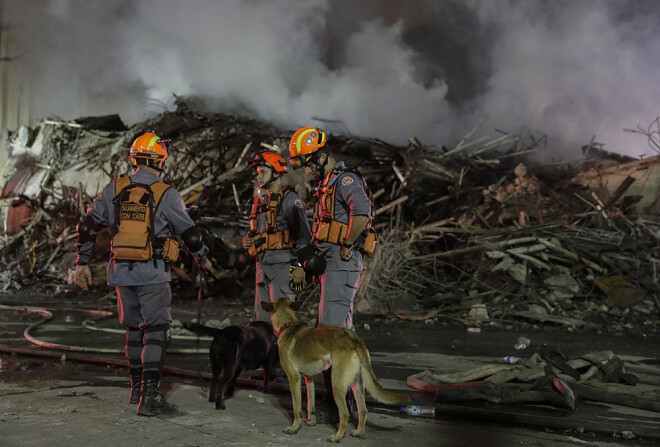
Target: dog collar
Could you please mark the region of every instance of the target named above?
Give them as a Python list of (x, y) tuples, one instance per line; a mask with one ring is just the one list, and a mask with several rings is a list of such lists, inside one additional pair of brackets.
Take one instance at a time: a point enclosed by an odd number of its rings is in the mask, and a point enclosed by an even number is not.
[(277, 339), (279, 339), (280, 335), (287, 329), (292, 326), (299, 325), (301, 324), (298, 322), (289, 322), (282, 326), (275, 334)]

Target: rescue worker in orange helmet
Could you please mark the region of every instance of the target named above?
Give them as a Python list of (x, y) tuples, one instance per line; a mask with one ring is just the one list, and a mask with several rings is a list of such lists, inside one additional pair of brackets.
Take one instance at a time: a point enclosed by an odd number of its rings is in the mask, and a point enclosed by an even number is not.
[(343, 161), (337, 161), (326, 146), (327, 136), (324, 131), (311, 127), (304, 127), (295, 132), (291, 138), (289, 147), (291, 164), (296, 169), (304, 168), (306, 173), (319, 182), (312, 229), (312, 242), (321, 252), (326, 261), (325, 273), (320, 276), (321, 296), (318, 321), (320, 326), (337, 326), (354, 330), (353, 321), (353, 300), (359, 284), (360, 274), (363, 268), (362, 256), (364, 251), (373, 251), (373, 246), (365, 247), (366, 236), (371, 228), (373, 209), (367, 193), (366, 181), (357, 170), (347, 168)]
[(108, 184), (90, 206), (78, 225), (78, 238), (76, 248), (78, 253), (75, 283), (86, 291), (91, 284), (93, 276), (88, 266), (97, 234), (107, 227), (111, 235), (111, 257), (108, 267), (108, 285), (115, 286), (120, 323), (126, 327), (125, 353), (128, 360), (131, 385), (129, 403), (138, 404), (137, 414), (151, 417), (159, 413), (170, 414), (177, 412), (177, 406), (167, 402), (160, 392), (159, 384), (165, 353), (171, 337), (170, 326), (172, 319), (170, 310), (171, 298), (169, 262), (177, 259), (179, 246), (171, 231), (180, 236), (199, 263), (207, 269), (213, 268), (207, 256), (209, 250), (203, 241), (201, 233), (188, 215), (180, 193), (159, 179), (169, 152), (165, 142), (152, 131), (148, 131), (134, 140), (130, 150), (130, 158), (137, 170), (129, 176), (123, 176)]
[(273, 302), (280, 297), (286, 297), (294, 302), (296, 294), (305, 288), (305, 273), (297, 257), (309, 244), (311, 235), (306, 215), (306, 205), (292, 187), (283, 185), (282, 176), (288, 172), (285, 159), (273, 151), (254, 152), (250, 158), (250, 166), (256, 170), (256, 176), (259, 187), (265, 189), (265, 194), (261, 197), (255, 197), (250, 217), (250, 231), (243, 239), (243, 246), (256, 261), (255, 290), (255, 314), (258, 320), (270, 322), (270, 314), (262, 309), (261, 301)]
[[(320, 252), (326, 262), (325, 272), (320, 275), (319, 280), (321, 292), (318, 319), (318, 326), (334, 326), (343, 327), (354, 331), (353, 318), (353, 305), (363, 267), (363, 253), (369, 254), (373, 252), (375, 245), (375, 233), (372, 226), (373, 216), (373, 209), (364, 177), (355, 169), (347, 168), (343, 161), (337, 161), (327, 147), (327, 136), (324, 131), (311, 127), (304, 127), (295, 132), (291, 138), (289, 147), (291, 164), (296, 169), (304, 168), (307, 174), (319, 182), (317, 190), (312, 229), (312, 243)], [(333, 395), (330, 367), (324, 373), (324, 382), (329, 396)], [(337, 412), (334, 399), (330, 399), (326, 408), (330, 419), (336, 416)], [(352, 408), (352, 398), (350, 390), (347, 396), (348, 407)], [(317, 412), (317, 418), (323, 413)]]

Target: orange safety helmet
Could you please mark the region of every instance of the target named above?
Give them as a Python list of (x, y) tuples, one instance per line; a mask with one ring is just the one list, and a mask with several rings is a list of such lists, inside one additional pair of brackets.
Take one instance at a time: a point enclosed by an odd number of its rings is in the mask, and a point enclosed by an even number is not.
[(268, 151), (263, 152), (253, 152), (250, 157), (249, 162), (250, 167), (254, 168), (258, 166), (264, 166), (272, 169), (276, 173), (283, 174), (289, 172), (286, 163), (283, 157), (278, 154), (274, 152)]
[(164, 162), (169, 156), (168, 150), (165, 144), (166, 140), (160, 138), (152, 131), (147, 131), (133, 141), (130, 151), (130, 157), (133, 162), (135, 158), (143, 158), (161, 162)]
[(327, 136), (325, 132), (319, 129), (311, 127), (305, 127), (296, 131), (290, 139), (289, 147), (290, 157), (289, 159), (294, 169), (298, 169), (305, 165), (310, 159), (312, 154), (316, 152), (326, 144)]

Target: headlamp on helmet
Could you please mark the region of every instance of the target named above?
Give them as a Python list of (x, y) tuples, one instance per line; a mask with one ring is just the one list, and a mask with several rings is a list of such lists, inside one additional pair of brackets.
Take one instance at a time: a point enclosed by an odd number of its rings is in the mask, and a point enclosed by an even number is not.
[(309, 127), (305, 127), (296, 131), (290, 139), (289, 149), (290, 157), (289, 159), (293, 168), (298, 169), (308, 164), (312, 157), (312, 155), (326, 144), (327, 136), (325, 132), (317, 128)]

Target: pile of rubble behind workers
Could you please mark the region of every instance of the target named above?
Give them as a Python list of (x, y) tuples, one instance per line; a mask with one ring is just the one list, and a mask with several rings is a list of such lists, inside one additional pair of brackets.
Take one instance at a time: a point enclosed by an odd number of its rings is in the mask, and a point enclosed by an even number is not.
[[(531, 131), (476, 138), (469, 134), (454, 147), (427, 146), (412, 136), (406, 146), (397, 146), (375, 139), (352, 137), (336, 122), (320, 123), (330, 134), (329, 146), (350, 166), (358, 167), (370, 184), (380, 241), (376, 252), (369, 257), (356, 302), (356, 311), (383, 314), (432, 322), (450, 318), (474, 327), (518, 321), (557, 324), (572, 328), (609, 325), (615, 331), (633, 327), (647, 331), (658, 330), (659, 308), (657, 282), (660, 229), (660, 155), (639, 160), (607, 153), (593, 141), (584, 147), (582, 160), (543, 166), (534, 155), (549, 150), (546, 136)], [(214, 265), (219, 269), (224, 295), (252, 296), (254, 266), (239, 242), (248, 228), (248, 216), (256, 184), (246, 162), (252, 150), (275, 150), (286, 157), (291, 131), (246, 117), (196, 111), (190, 102), (179, 101), (177, 109), (127, 128), (117, 116), (92, 117), (69, 122), (45, 119), (35, 128), (22, 128), (5, 142), (8, 161), (2, 182), (6, 233), (0, 243), (0, 291), (13, 294), (22, 289), (48, 293), (73, 289), (75, 226), (88, 205), (107, 183), (120, 174), (132, 173), (127, 151), (136, 135), (150, 128), (171, 139), (171, 155), (165, 167), (164, 181), (179, 189), (193, 219), (203, 228)], [(91, 267), (100, 284), (104, 284), (109, 248), (108, 236), (97, 238)], [(315, 185), (301, 173), (293, 172), (286, 179), (311, 205)], [(195, 281), (194, 260), (186, 255), (174, 269), (178, 282)], [(304, 294), (319, 293), (312, 286)]]

